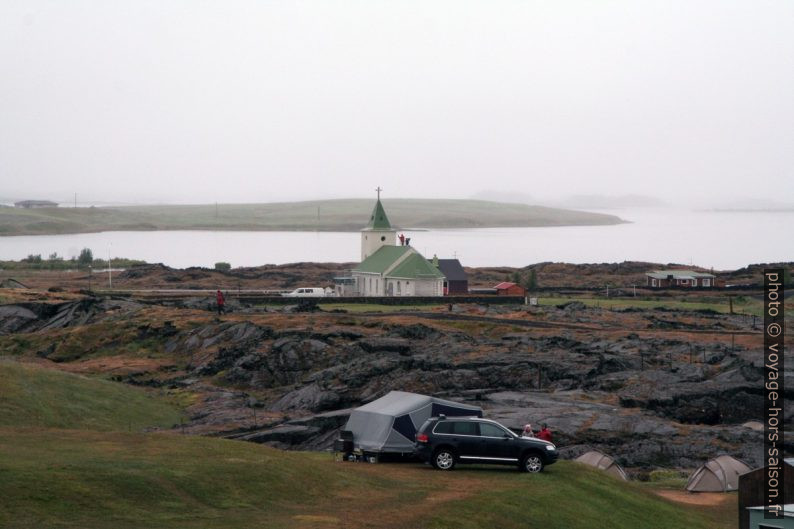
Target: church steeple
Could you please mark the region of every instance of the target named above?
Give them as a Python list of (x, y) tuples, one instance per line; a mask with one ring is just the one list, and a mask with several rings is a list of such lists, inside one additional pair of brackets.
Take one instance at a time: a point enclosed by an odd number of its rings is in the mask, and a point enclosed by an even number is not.
[(370, 218), (369, 222), (366, 227), (370, 229), (381, 230), (391, 230), (392, 227), (379, 198), (379, 193), (382, 188), (377, 188), (378, 192), (378, 198)]
[(392, 227), (380, 200), (380, 192), (383, 190), (379, 187), (376, 188), (377, 196), (377, 200), (367, 225), (361, 231), (361, 259), (362, 261), (371, 255), (381, 247), (387, 245), (396, 246), (396, 230)]

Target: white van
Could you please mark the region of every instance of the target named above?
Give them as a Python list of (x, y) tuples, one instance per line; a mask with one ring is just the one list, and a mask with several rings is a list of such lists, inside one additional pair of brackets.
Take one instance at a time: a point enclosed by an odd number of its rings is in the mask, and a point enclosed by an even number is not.
[(299, 288), (291, 292), (283, 294), (283, 296), (288, 297), (325, 297), (326, 295), (325, 289), (321, 288)]

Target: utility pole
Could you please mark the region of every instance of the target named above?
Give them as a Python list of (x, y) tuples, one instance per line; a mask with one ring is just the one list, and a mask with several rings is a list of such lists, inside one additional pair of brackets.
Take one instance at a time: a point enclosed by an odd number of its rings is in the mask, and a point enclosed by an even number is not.
[(633, 296), (636, 297), (636, 285), (633, 285)]
[(92, 265), (90, 263), (88, 266), (89, 275), (88, 273), (88, 290), (90, 293), (91, 289), (92, 269)]
[(111, 250), (109, 245), (108, 250), (108, 274), (109, 290), (112, 289), (112, 283), (111, 262)]
[(74, 208), (78, 207), (77, 206), (77, 193), (75, 193), (74, 196)]

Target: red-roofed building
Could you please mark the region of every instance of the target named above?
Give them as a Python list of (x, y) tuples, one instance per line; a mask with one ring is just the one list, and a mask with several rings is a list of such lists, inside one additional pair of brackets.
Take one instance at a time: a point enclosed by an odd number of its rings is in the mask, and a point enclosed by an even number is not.
[(503, 282), (498, 284), (494, 287), (496, 290), (497, 295), (504, 296), (510, 295), (513, 296), (526, 296), (526, 290), (521, 286), (515, 283), (511, 282)]

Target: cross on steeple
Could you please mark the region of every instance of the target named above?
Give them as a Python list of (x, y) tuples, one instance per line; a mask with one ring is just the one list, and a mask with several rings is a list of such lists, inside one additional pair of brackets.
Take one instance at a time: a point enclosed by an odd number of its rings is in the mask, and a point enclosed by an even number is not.
[(380, 192), (383, 190), (379, 185), (376, 189), (378, 201), (380, 198)]

